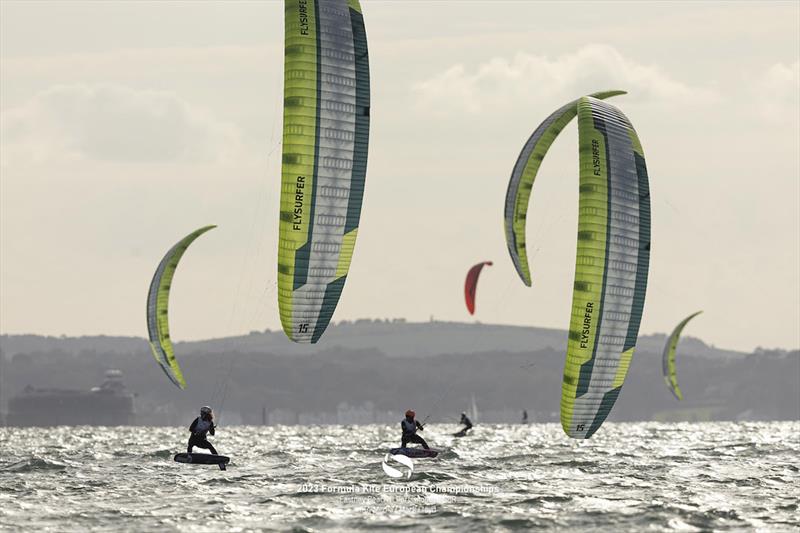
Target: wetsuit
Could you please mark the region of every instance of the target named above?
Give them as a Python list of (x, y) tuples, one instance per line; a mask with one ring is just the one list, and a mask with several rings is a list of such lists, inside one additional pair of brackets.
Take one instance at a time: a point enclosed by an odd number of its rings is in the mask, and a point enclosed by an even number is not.
[(196, 447), (210, 450), (213, 455), (218, 455), (217, 451), (207, 439), (205, 434), (209, 433), (214, 436), (215, 432), (215, 425), (213, 424), (213, 420), (208, 420), (198, 417), (192, 423), (189, 428), (190, 432), (192, 433), (188, 443), (188, 448), (187, 452), (191, 454), (194, 446)]
[(461, 430), (461, 433), (466, 434), (468, 430), (470, 430), (473, 426), (473, 425), (470, 420), (466, 415), (462, 414), (460, 422), (462, 425), (463, 423), (465, 427)]
[(408, 443), (414, 443), (421, 444), (426, 449), (430, 449), (425, 440), (420, 436), (416, 434), (417, 429), (422, 430), (425, 428), (417, 421), (407, 417), (401, 422), (402, 436), (401, 447), (405, 448)]

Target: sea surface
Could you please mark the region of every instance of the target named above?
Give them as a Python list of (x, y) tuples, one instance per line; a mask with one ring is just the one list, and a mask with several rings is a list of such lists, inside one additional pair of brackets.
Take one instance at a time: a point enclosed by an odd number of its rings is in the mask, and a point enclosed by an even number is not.
[(800, 422), (764, 423), (606, 423), (590, 441), (568, 439), (557, 424), (480, 425), (466, 438), (453, 438), (456, 425), (429, 425), (423, 433), (431, 445), (443, 450), (439, 458), (413, 460), (413, 472), (385, 453), (398, 442), (397, 428), (380, 425), (343, 427), (326, 426), (220, 427), (213, 441), (220, 452), (233, 458), (226, 472), (215, 467), (174, 463), (172, 454), (185, 451), (186, 428), (130, 428), (65, 427), (45, 429), (0, 428), (0, 531), (189, 531), (193, 532), (402, 530), (407, 531), (507, 531), (539, 529), (569, 531), (797, 531), (800, 526)]

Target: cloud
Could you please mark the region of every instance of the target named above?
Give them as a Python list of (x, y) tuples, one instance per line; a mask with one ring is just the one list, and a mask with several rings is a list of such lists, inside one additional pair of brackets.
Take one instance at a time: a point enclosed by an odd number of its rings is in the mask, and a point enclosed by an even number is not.
[(4, 57), (0, 69), (3, 79), (32, 79), (93, 80), (95, 75), (102, 75), (104, 81), (140, 80), (144, 78), (162, 79), (179, 73), (183, 76), (199, 75), (221, 78), (229, 78), (263, 71), (269, 73), (275, 72), (282, 73), (281, 64), (269, 60), (284, 51), (282, 44), (259, 46), (220, 46), (198, 47), (138, 48), (112, 49), (94, 52), (15, 56)]
[(133, 89), (125, 86), (101, 84), (97, 85), (57, 85), (38, 94), (22, 105), (3, 112), (0, 122), (0, 137), (4, 167), (11, 161), (40, 162), (70, 160), (89, 160), (130, 163), (199, 162), (217, 162), (228, 159), (241, 150), (240, 134), (235, 127), (218, 121), (202, 110), (194, 107), (173, 93)]
[(780, 122), (791, 121), (796, 124), (800, 107), (800, 61), (796, 61), (792, 64), (777, 63), (771, 66), (758, 79), (755, 85), (755, 92), (754, 99), (758, 103), (757, 107), (761, 117), (770, 122)]
[(416, 83), (411, 87), (421, 107), (442, 113), (480, 113), (490, 109), (494, 112), (514, 109), (518, 102), (550, 96), (579, 95), (606, 89), (624, 89), (634, 98), (643, 98), (674, 102), (700, 101), (707, 102), (716, 98), (715, 94), (707, 89), (692, 87), (673, 79), (655, 66), (643, 65), (625, 57), (613, 47), (605, 45), (588, 45), (575, 52), (552, 59), (542, 55), (518, 53), (512, 59), (497, 57), (479, 66), (475, 72), (469, 72), (462, 64), (455, 65), (434, 78)]

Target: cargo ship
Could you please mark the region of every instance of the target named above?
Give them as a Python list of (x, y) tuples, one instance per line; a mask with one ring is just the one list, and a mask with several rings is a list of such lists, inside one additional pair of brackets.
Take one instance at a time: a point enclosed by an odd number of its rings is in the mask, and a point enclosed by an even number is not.
[(114, 426), (131, 425), (135, 422), (134, 405), (134, 395), (127, 391), (122, 380), (122, 373), (118, 370), (108, 370), (105, 374), (105, 379), (102, 384), (87, 391), (77, 390), (35, 388), (29, 385), (19, 394), (9, 399), (6, 421), (7, 426), (29, 427), (70, 426), (84, 425), (101, 426)]

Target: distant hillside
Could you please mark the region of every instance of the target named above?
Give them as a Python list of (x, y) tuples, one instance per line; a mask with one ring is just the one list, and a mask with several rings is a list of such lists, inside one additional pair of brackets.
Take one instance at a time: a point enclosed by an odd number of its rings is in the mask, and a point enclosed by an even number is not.
[[(389, 357), (423, 357), (445, 353), (462, 354), (491, 351), (528, 352), (550, 348), (565, 350), (567, 334), (565, 330), (475, 323), (438, 322), (410, 323), (403, 320), (365, 320), (331, 324), (320, 343), (313, 345), (295, 344), (288, 340), (282, 331), (253, 332), (245, 336), (186, 342), (176, 342), (176, 351), (185, 356), (201, 352), (213, 352), (224, 353), (234, 351), (254, 353), (278, 353), (282, 355), (310, 355), (334, 348), (353, 350), (376, 349)], [(108, 353), (124, 353), (136, 350), (149, 350), (146, 341), (140, 338), (96, 336), (86, 337), (47, 337), (32, 335), (1, 335), (0, 350), (8, 357), (18, 353), (47, 352), (60, 351), (71, 354), (89, 351), (98, 351)], [(695, 355), (705, 357), (744, 357), (744, 353), (714, 348), (691, 336), (681, 338), (681, 346)], [(666, 338), (664, 334), (640, 336), (637, 349), (642, 351), (661, 352)]]
[[(350, 423), (395, 421), (408, 406), (441, 422), (476, 403), (481, 421), (517, 421), (523, 408), (535, 421), (556, 421), (558, 417), (566, 333), (550, 329), (434, 322), (413, 324), (399, 321), (360, 321), (332, 326), (319, 346), (301, 346), (288, 342), (282, 332), (255, 333), (242, 337), (182, 343), (175, 346), (190, 388), (181, 392), (168, 382), (153, 360), (146, 340), (127, 337), (62, 338), (31, 336), (1, 336), (0, 346), (6, 359), (0, 366), (0, 409), (4, 409), (8, 398), (26, 386), (88, 389), (100, 382), (106, 368), (122, 369), (128, 388), (135, 392), (139, 424), (183, 424), (202, 403), (224, 408), (226, 423)], [(748, 354), (719, 350), (690, 337), (681, 340), (678, 358), (679, 380), (686, 399), (682, 403), (672, 398), (661, 376), (661, 352), (664, 335), (642, 337), (611, 420), (673, 420), (800, 419), (800, 353), (775, 350)]]
[(93, 351), (99, 351), (105, 353), (125, 353), (148, 347), (145, 339), (136, 337), (88, 336), (80, 337), (29, 335), (0, 335), (0, 351), (6, 358), (10, 358), (17, 354), (44, 353), (61, 353), (75, 355), (82, 352)]

